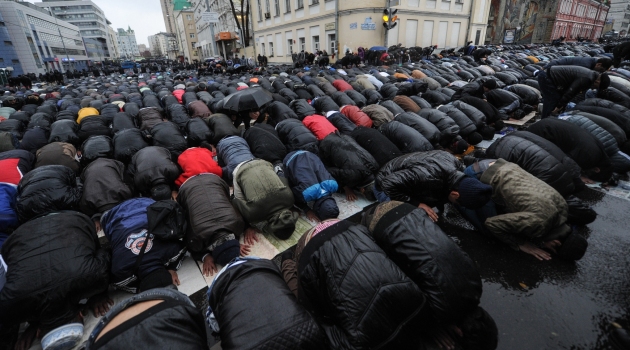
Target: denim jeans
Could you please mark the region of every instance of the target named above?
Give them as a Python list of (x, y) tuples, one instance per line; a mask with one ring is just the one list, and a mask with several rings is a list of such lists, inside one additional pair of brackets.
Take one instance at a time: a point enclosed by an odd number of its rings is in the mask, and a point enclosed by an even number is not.
[(455, 205), (456, 208), (462, 215), (467, 220), (479, 231), (486, 235), (491, 236), (491, 233), (486, 229), (485, 224), (486, 219), (498, 215), (496, 207), (495, 202), (491, 200), (482, 207), (477, 209), (470, 209), (463, 207), (459, 205)]
[(556, 107), (561, 98), (561, 96), (557, 89), (557, 88), (545, 71), (540, 71), (537, 76), (543, 100), (543, 107), (542, 118), (547, 118)]

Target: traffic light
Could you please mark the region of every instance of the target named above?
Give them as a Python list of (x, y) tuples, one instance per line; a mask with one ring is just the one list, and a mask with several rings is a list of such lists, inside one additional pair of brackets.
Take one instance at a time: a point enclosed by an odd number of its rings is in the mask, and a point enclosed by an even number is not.
[(397, 22), (396, 22), (398, 18), (396, 14), (397, 13), (397, 9), (384, 9), (382, 18), (383, 20), (383, 25), (386, 30), (393, 29), (397, 24)]

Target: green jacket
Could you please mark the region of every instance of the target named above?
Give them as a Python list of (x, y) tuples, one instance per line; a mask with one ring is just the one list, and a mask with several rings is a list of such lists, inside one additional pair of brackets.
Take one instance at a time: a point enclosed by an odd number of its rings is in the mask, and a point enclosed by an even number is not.
[(271, 163), (260, 159), (255, 159), (243, 163), (235, 170), (234, 179), (234, 196), (233, 203), (249, 223), (256, 223), (267, 220), (270, 216), (282, 210), (289, 209), (293, 206), (294, 202), (293, 194), (285, 179), (279, 177), (275, 172)]
[(565, 200), (558, 192), (541, 180), (530, 174), (515, 164), (499, 159), (484, 172), (480, 180), (493, 187), (493, 199), (496, 203), (505, 207), (507, 213), (489, 218), (485, 221), (485, 226), (495, 237), (517, 250), (519, 245), (536, 238), (547, 240), (565, 236), (570, 232), (570, 228), (566, 223), (568, 215), (568, 206)]

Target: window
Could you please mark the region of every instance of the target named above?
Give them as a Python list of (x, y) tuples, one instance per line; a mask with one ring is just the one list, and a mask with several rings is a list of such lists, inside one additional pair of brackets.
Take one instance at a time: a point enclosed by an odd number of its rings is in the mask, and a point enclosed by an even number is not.
[(10, 41), (4, 41), (4, 45), (7, 46), (13, 46), (12, 42)]
[(261, 43), (261, 52), (264, 57), (265, 54), (265, 44), (263, 43)]
[(189, 33), (189, 37), (191, 38), (195, 38), (195, 33)]
[(17, 59), (12, 59), (12, 64), (18, 64), (21, 62)]
[(450, 0), (442, 0), (441, 3), (441, 9), (444, 10), (450, 10)]
[(276, 0), (274, 1), (275, 9), (275, 15), (276, 17), (280, 15), (280, 0)]
[(302, 0), (296, 0), (296, 9), (303, 9), (304, 7), (304, 1)]
[(274, 49), (273, 42), (270, 42), (268, 43), (269, 47), (270, 56), (273, 57), (274, 55)]
[(188, 23), (188, 28), (189, 30), (193, 30), (194, 28), (194, 26), (191, 22), (189, 25)]
[(431, 9), (435, 9), (436, 7), (436, 0), (427, 0), (426, 3), (426, 8)]
[(285, 0), (285, 13), (291, 12), (291, 0)]
[(311, 0), (311, 5), (317, 5), (319, 4), (319, 0)]
[(335, 34), (329, 34), (328, 37), (329, 44), (330, 54), (332, 54), (336, 52), (336, 38)]
[(302, 37), (298, 39), (299, 43), (299, 50), (302, 51), (300, 52), (305, 51), (305, 39), (306, 38)]
[(265, 0), (265, 6), (266, 4), (265, 11), (266, 13), (270, 13), (271, 12), (270, 9), (270, 2), (269, 0)]
[(314, 36), (312, 37), (313, 45), (313, 52), (315, 52), (319, 51), (320, 47), (320, 41), (319, 36)]
[(288, 53), (291, 54), (293, 54), (293, 41), (292, 39), (288, 39), (287, 42)]
[(260, 0), (257, 0), (258, 14), (258, 20), (261, 21), (263, 20), (263, 18), (261, 2)]

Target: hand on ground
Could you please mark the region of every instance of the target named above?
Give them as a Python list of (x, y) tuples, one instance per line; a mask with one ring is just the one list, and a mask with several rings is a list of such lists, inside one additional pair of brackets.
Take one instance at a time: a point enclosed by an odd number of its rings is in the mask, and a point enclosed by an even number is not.
[(554, 253), (558, 253), (556, 251), (557, 248), (561, 246), (561, 242), (558, 240), (552, 240), (543, 243), (543, 248)]
[(217, 269), (214, 263), (214, 261), (211, 255), (209, 254), (204, 257), (203, 262), (202, 273), (207, 277), (217, 272)]
[(114, 302), (108, 296), (106, 292), (95, 296), (89, 299), (88, 308), (92, 310), (94, 316), (97, 317), (103, 316), (109, 311), (110, 307), (114, 305)]
[(179, 279), (178, 276), (177, 272), (174, 270), (168, 270), (171, 275), (173, 284), (176, 286), (179, 286), (181, 284)]
[(533, 244), (528, 242), (525, 243), (519, 246), (519, 250), (523, 251), (524, 252), (533, 256), (539, 260), (551, 260), (551, 255), (546, 251), (540, 248), (539, 248)]
[(256, 233), (259, 232), (256, 228), (250, 227), (245, 230), (244, 239), (244, 243), (250, 246), (256, 244), (254, 243), (259, 241), (258, 240)]
[(346, 199), (349, 201), (355, 201), (357, 200), (357, 196), (356, 195), (352, 189), (346, 186), (345, 185), (344, 190), (346, 195)]
[(439, 218), (432, 208), (427, 205), (423, 203), (420, 203), (418, 207), (418, 208), (422, 209), (427, 213), (429, 217), (433, 222), (437, 222)]
[(241, 244), (240, 247), (240, 256), (243, 257), (248, 256), (251, 251), (251, 246), (246, 244)]

